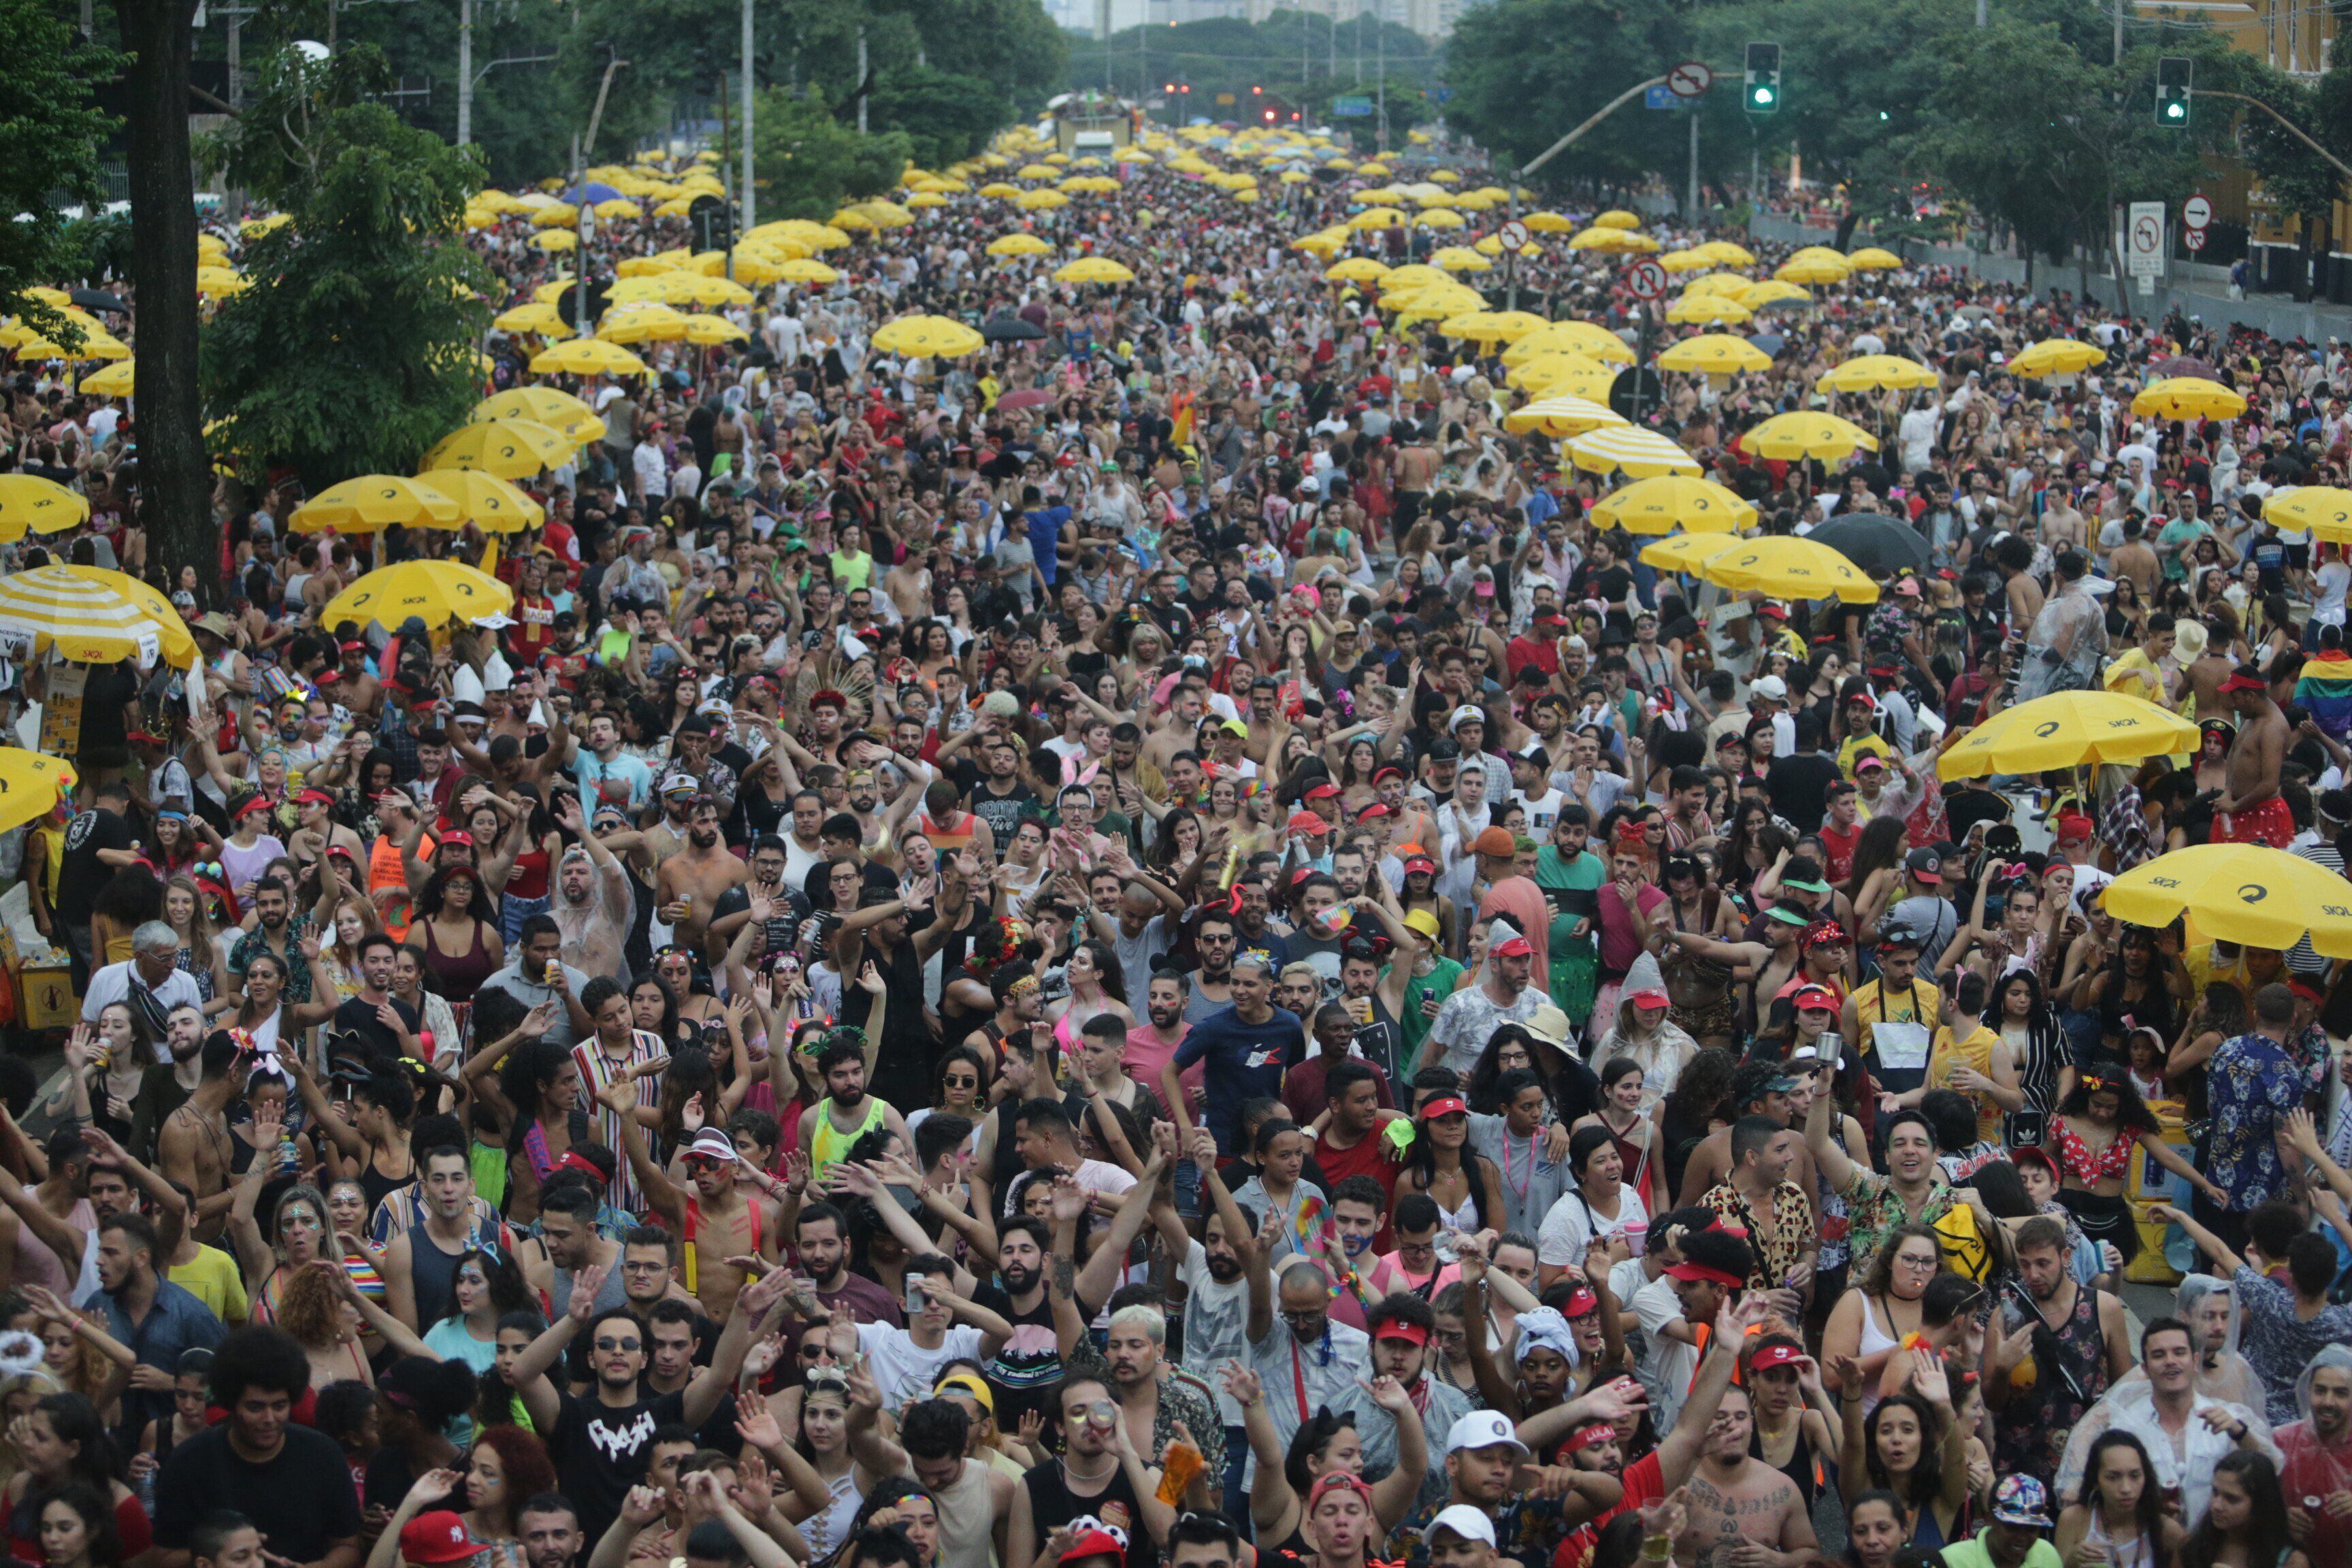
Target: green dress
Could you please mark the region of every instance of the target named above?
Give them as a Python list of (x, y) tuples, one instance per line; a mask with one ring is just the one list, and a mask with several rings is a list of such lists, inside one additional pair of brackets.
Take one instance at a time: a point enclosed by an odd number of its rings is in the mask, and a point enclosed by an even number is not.
[[(1571, 860), (1549, 843), (1538, 849), (1534, 879), (1551, 906), (1554, 915), (1548, 933), (1550, 994), (1576, 1026), (1582, 1028), (1591, 1017), (1597, 994), (1598, 949), (1597, 892), (1607, 876), (1601, 858), (1587, 849)], [(1570, 935), (1580, 920), (1590, 923), (1581, 939)]]

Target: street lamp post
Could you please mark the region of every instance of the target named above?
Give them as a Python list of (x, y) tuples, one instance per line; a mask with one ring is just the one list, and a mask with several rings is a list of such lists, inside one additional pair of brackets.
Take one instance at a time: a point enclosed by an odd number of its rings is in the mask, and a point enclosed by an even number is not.
[(460, 0), (458, 29), (458, 96), (457, 112), (457, 144), (462, 147), (469, 145), (473, 88), (473, 0)]
[(752, 130), (754, 121), (753, 77), (754, 24), (752, 0), (740, 0), (740, 121), (741, 126), (740, 220), (737, 229), (738, 237), (754, 225)]

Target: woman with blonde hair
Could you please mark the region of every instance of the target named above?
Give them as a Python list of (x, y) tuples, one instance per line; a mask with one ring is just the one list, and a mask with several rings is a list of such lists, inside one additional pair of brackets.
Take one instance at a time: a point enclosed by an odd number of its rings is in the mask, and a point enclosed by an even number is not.
[[(384, 921), (373, 899), (364, 893), (345, 889), (335, 899), (331, 921), (331, 937), (321, 941), (321, 955), (333, 985), (336, 1003), (358, 995), (363, 978), (360, 960), (361, 943), (369, 936), (384, 932)], [(398, 889), (404, 905), (407, 900), (405, 889)]]

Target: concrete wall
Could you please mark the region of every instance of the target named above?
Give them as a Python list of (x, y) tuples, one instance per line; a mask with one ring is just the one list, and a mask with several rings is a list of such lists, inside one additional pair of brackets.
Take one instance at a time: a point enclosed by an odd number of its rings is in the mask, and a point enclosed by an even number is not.
[[(2227, 268), (2171, 259), (2167, 277), (2158, 280), (2153, 292), (2142, 294), (2135, 286), (2129, 297), (2135, 315), (2161, 317), (2175, 308), (2210, 326), (2242, 324), (2284, 341), (2299, 337), (2316, 342), (2330, 337), (2352, 337), (2352, 309), (2319, 302), (2305, 304), (2277, 295), (2256, 295), (2234, 301), (2227, 297)], [(1954, 268), (1990, 281), (2021, 285), (2028, 279), (2025, 261), (2014, 256), (1908, 240), (1874, 241), (1916, 263)], [(1759, 214), (1752, 216), (1748, 228), (1754, 237), (1786, 244), (1828, 244), (1834, 239), (1834, 230), (1809, 227), (1782, 217)], [(2080, 274), (2074, 267), (2059, 267), (2042, 259), (2032, 269), (2036, 289), (2077, 289)], [(2091, 272), (2092, 290), (2102, 301), (2113, 305), (2116, 283), (2107, 266), (2095, 266)], [(1864, 229), (1857, 231), (1852, 246), (1873, 243)]]

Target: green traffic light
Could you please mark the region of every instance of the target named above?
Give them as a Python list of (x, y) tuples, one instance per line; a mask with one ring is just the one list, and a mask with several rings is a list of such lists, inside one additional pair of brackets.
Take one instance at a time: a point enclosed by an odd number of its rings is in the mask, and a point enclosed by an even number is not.
[(1769, 87), (1759, 86), (1754, 89), (1754, 100), (1759, 104), (1767, 104), (1772, 101), (1773, 93)]

